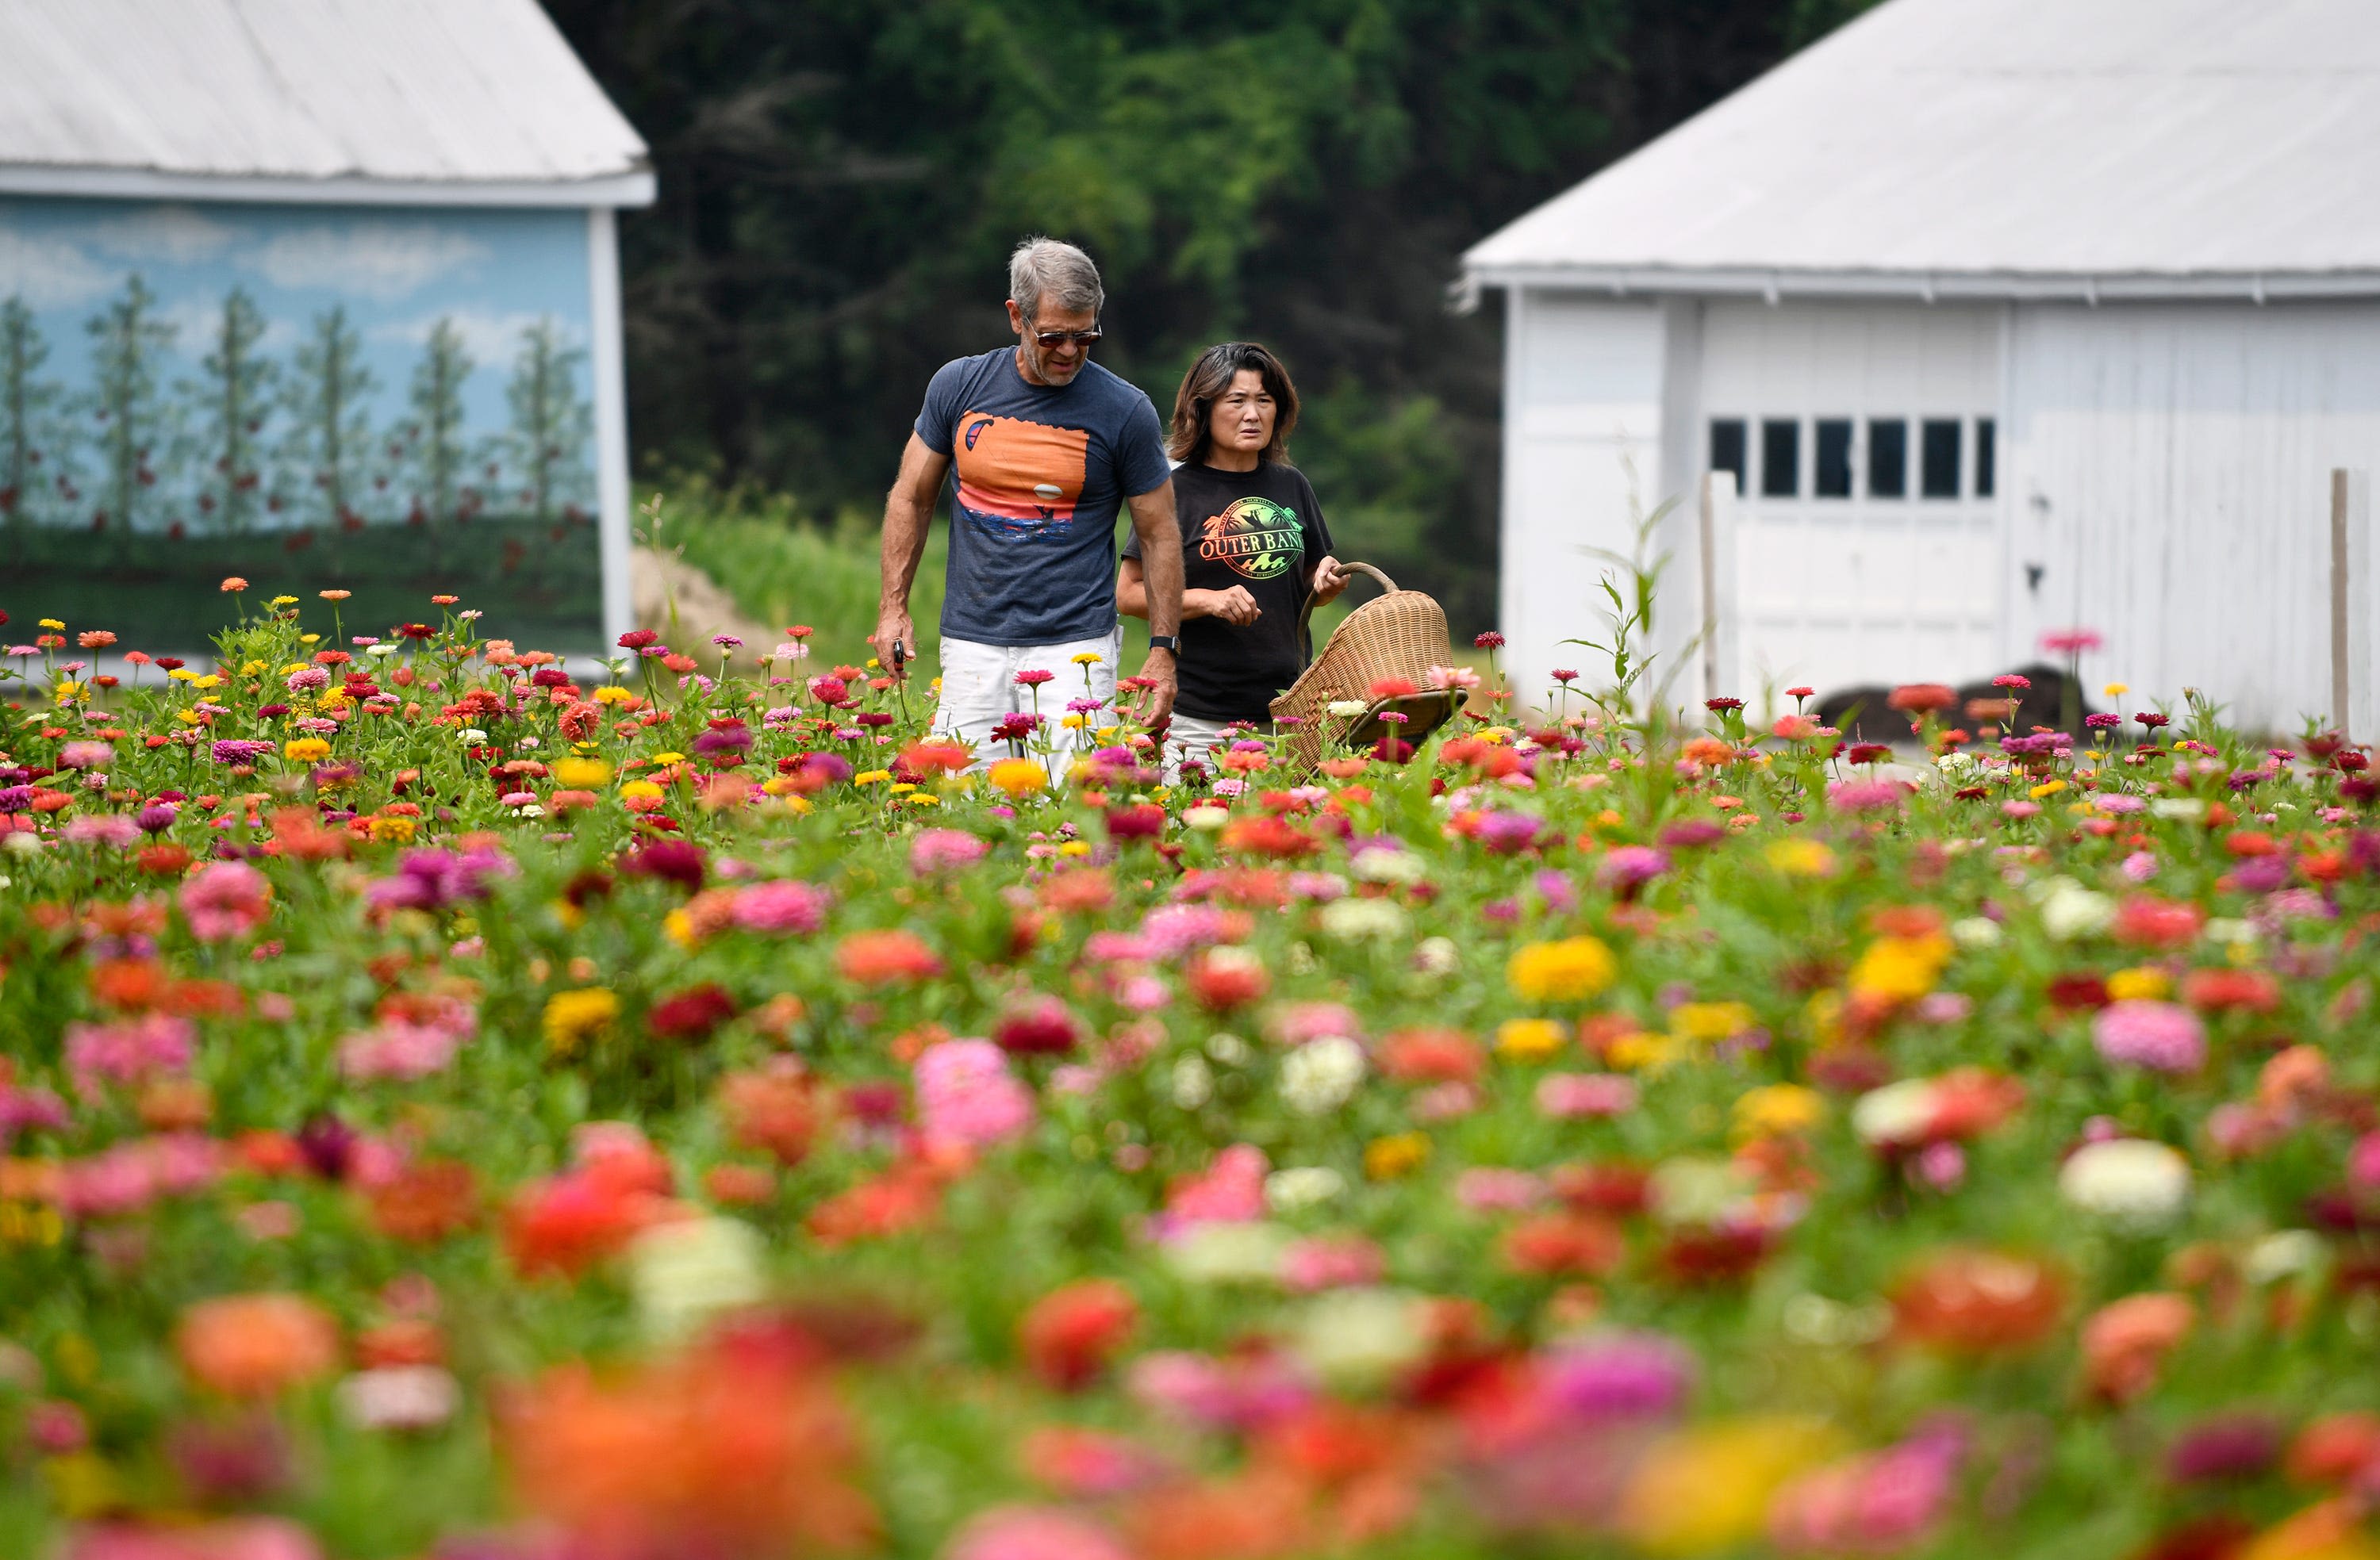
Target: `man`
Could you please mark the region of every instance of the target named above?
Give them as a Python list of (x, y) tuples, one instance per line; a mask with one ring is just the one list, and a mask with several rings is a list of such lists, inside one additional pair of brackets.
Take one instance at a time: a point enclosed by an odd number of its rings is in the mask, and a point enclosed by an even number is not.
[(1007, 313), (1018, 344), (946, 364), (932, 379), (887, 502), (881, 551), (879, 626), (869, 641), (891, 673), (901, 678), (917, 642), (907, 603), (940, 490), (954, 464), (957, 475), (941, 638), (942, 689), (933, 728), (976, 744), (980, 764), (994, 734), (1032, 707), (1019, 671), (1054, 671), (1050, 719), (1078, 689), (1076, 658), (1087, 658), (1092, 696), (1112, 706), (1121, 638), (1113, 584), (1115, 514), (1127, 504), (1147, 565), (1151, 647), (1141, 672), (1152, 684), (1132, 713), (1161, 734), (1174, 704), (1183, 569), (1169, 464), (1156, 411), (1144, 393), (1088, 359), (1099, 336), (1104, 292), (1091, 259), (1074, 245), (1033, 237), (1011, 256)]

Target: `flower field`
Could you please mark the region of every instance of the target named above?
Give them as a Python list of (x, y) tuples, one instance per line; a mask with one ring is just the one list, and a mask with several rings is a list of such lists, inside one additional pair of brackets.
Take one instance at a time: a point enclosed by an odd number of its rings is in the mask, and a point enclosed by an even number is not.
[(457, 603), (367, 636), (329, 599), (229, 595), (212, 659), (138, 655), (133, 626), (18, 621), (0, 671), (0, 1553), (92, 1560), (738, 1560), (820, 1555), (1079, 1560), (1780, 1554), (2374, 1560), (2380, 1548), (2380, 1048), (2373, 1041), (2380, 841), (2362, 752), (2328, 734), (2249, 745), (2200, 708), (2095, 717), (2080, 742), (1904, 688), (1923, 771), (1788, 712), (1754, 724), (1731, 699), (1691, 731), (1646, 717), (1622, 694), (1487, 688), (1419, 752), (1391, 737), (1297, 776), (1253, 737), (1168, 789), (1124, 715), (1070, 707), (1079, 671), (1060, 665), (986, 774), (924, 730), (930, 692), (831, 661), (845, 647), (625, 644), (601, 676), (496, 638)]

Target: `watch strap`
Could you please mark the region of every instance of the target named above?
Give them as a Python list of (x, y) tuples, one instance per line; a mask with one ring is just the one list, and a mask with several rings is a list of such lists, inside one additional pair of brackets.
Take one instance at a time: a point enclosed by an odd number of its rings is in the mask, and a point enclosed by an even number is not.
[(1180, 642), (1178, 635), (1152, 635), (1148, 640), (1150, 649), (1163, 649), (1174, 655), (1178, 660), (1180, 654)]

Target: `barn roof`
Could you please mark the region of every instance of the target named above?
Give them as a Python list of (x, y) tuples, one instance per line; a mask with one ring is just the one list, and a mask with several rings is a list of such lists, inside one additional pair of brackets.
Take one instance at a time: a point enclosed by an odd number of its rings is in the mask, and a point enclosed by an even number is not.
[(0, 6), (0, 191), (250, 200), (598, 205), (646, 204), (653, 196), (646, 148), (534, 0), (8, 0)]
[(1891, 0), (1690, 121), (1478, 243), (1464, 258), (1471, 284), (1540, 282), (1659, 290), (2108, 296), (2380, 292), (2380, 142), (2371, 113), (2380, 95), (2380, 2), (2360, 0)]

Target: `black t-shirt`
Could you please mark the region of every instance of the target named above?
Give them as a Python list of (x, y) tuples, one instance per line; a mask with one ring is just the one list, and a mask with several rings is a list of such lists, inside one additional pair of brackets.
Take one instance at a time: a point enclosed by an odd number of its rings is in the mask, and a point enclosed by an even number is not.
[[(1187, 620), (1183, 625), (1176, 708), (1208, 720), (1269, 720), (1270, 699), (1293, 683), (1306, 663), (1309, 650), (1299, 624), (1313, 569), (1333, 548), (1318, 500), (1306, 478), (1293, 466), (1266, 462), (1248, 473), (1225, 471), (1201, 464), (1181, 465), (1172, 475), (1184, 552), (1185, 588), (1215, 590), (1245, 586), (1260, 608), (1257, 621), (1242, 627), (1217, 616)], [(1136, 534), (1124, 545), (1124, 557), (1141, 556)]]

